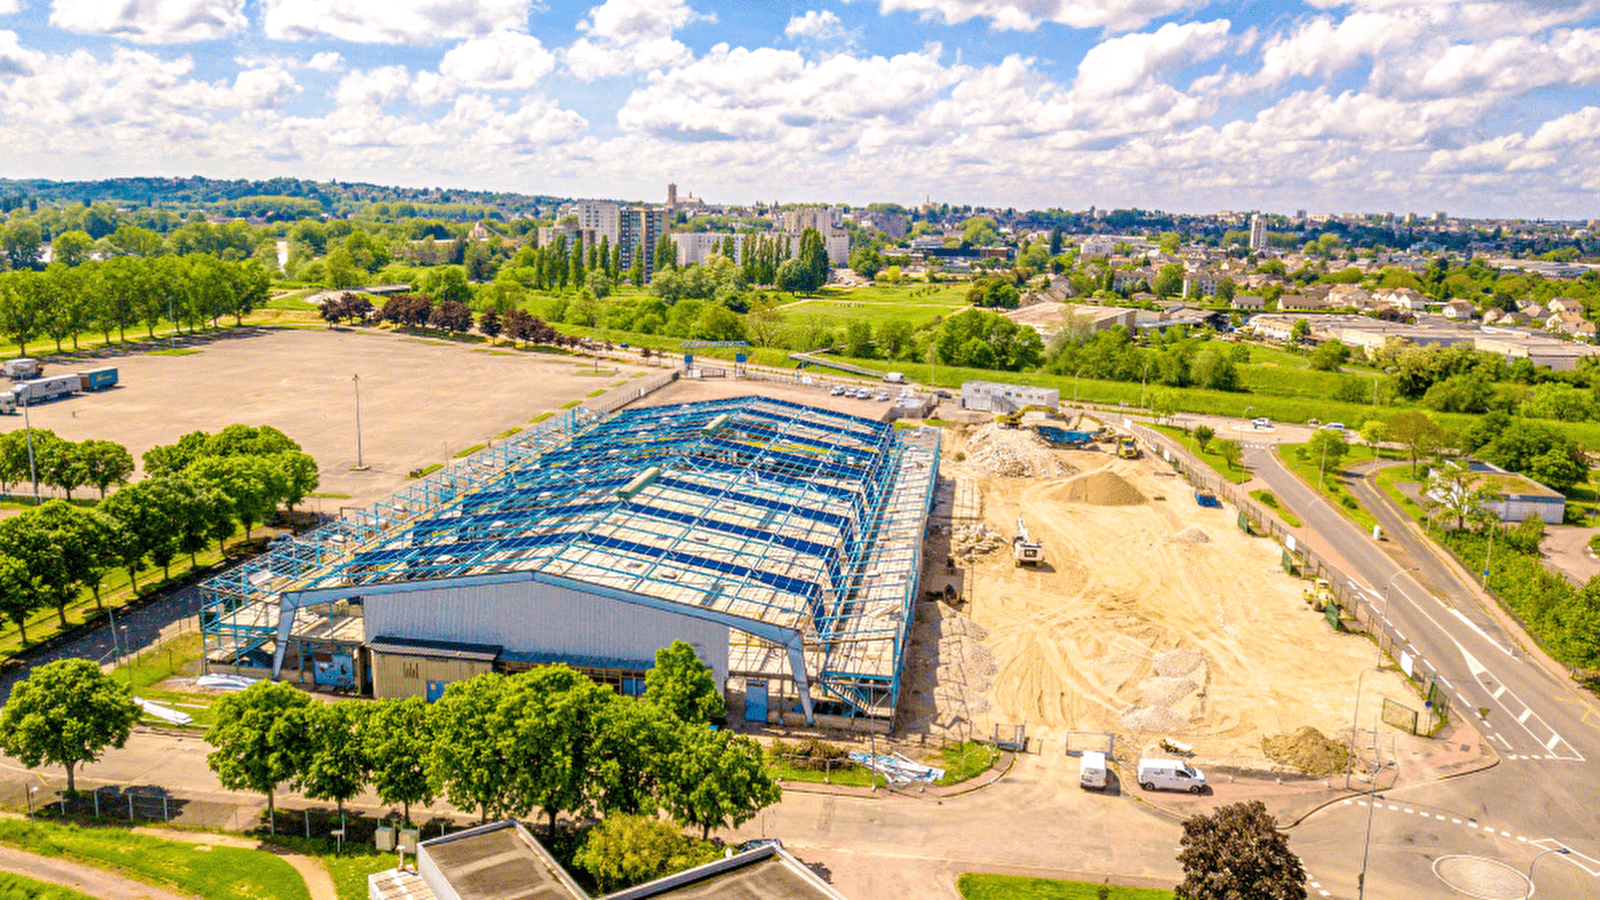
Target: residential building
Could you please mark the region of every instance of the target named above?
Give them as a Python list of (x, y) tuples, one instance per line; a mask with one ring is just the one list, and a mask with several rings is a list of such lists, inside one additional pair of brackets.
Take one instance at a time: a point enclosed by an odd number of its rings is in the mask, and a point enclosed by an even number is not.
[(632, 267), (635, 254), (641, 252), (645, 283), (649, 281), (655, 272), (654, 249), (656, 242), (666, 230), (666, 211), (660, 207), (634, 206), (622, 210), (619, 215), (618, 244), (620, 248), (620, 263), (624, 272)]
[(621, 206), (615, 203), (607, 202), (586, 201), (573, 205), (571, 214), (577, 217), (579, 228), (595, 231), (595, 243), (604, 238), (608, 246), (617, 247), (620, 235), (620, 222)]
[(1153, 286), (1157, 273), (1153, 268), (1145, 267), (1141, 267), (1130, 270), (1115, 270), (1113, 277), (1113, 290), (1120, 291), (1131, 286), (1142, 282), (1146, 287)]
[(1349, 284), (1334, 285), (1329, 291), (1327, 298), (1328, 306), (1338, 308), (1342, 307), (1365, 308), (1372, 297), (1369, 292), (1357, 285)]
[(1232, 308), (1242, 310), (1265, 310), (1265, 298), (1259, 295), (1251, 294), (1236, 294), (1233, 299), (1232, 304)]
[(1265, 218), (1259, 213), (1252, 216), (1249, 241), (1249, 249), (1253, 251), (1261, 251), (1267, 248), (1267, 230)]
[(1080, 259), (1109, 258), (1115, 250), (1116, 240), (1112, 237), (1101, 235), (1096, 235), (1084, 239), (1080, 245)]
[(1474, 304), (1462, 299), (1454, 299), (1444, 304), (1442, 311), (1443, 317), (1459, 321), (1471, 321), (1475, 312)]
[(810, 206), (783, 210), (782, 218), (783, 231), (791, 237), (797, 254), (800, 240), (805, 230), (814, 229), (821, 235), (830, 263), (836, 266), (843, 266), (847, 264), (849, 248), (849, 238), (842, 226), (842, 213), (835, 207)]
[(677, 249), (677, 261), (680, 266), (704, 263), (708, 257), (714, 254), (722, 254), (727, 240), (733, 238), (735, 250), (735, 261), (742, 257), (744, 244), (750, 233), (704, 232), (675, 232), (668, 234)]
[(1185, 273), (1183, 284), (1182, 298), (1188, 299), (1214, 295), (1218, 284), (1225, 276), (1214, 270), (1204, 268)]
[(1566, 297), (1558, 297), (1549, 301), (1547, 307), (1548, 311), (1568, 314), (1581, 317), (1585, 311), (1584, 304), (1578, 300)]
[(1278, 303), (1278, 309), (1286, 311), (1309, 311), (1320, 310), (1325, 307), (1324, 298), (1313, 294), (1287, 294), (1280, 297)]

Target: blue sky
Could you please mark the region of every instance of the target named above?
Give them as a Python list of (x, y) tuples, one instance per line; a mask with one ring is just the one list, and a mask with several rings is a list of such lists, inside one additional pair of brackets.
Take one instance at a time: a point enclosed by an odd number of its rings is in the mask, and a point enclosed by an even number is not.
[(1313, 0), (1269, 3), (1192, 0), (877, 0), (735, 3), (691, 0), (0, 0), (0, 174), (13, 177), (94, 178), (121, 175), (289, 176), (659, 200), (668, 181), (711, 201), (943, 202), (1025, 207), (1141, 207), (1200, 212), (1228, 209), (1402, 212), (1600, 218), (1600, 0)]

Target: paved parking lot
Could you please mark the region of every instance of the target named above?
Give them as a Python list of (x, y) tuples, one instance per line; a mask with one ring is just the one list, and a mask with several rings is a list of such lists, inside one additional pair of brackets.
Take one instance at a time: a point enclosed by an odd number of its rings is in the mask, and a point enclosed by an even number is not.
[[(376, 331), (313, 329), (247, 329), (191, 344), (187, 355), (130, 354), (97, 356), (93, 362), (45, 359), (47, 375), (103, 365), (119, 367), (119, 387), (39, 405), (31, 411), (32, 424), (70, 440), (101, 438), (121, 442), (138, 458), (151, 446), (170, 443), (196, 429), (213, 432), (231, 423), (275, 426), (299, 442), (320, 464), (322, 493), (351, 496), (309, 500), (309, 507), (336, 514), (340, 505), (364, 506), (402, 487), (410, 471), (448, 460), (455, 453), (527, 422), (538, 414), (653, 370), (603, 359), (597, 376), (589, 358), (488, 348)], [(360, 376), (361, 459), (368, 471), (351, 471), (356, 462), (356, 375)], [(22, 415), (0, 417), (0, 432), (23, 428)]]

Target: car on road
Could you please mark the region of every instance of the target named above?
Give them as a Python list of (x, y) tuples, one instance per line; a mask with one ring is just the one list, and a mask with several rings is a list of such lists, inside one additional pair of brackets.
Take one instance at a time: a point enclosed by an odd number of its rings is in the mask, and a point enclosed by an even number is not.
[(1145, 791), (1162, 790), (1186, 791), (1197, 795), (1205, 792), (1207, 787), (1205, 775), (1200, 771), (1179, 760), (1165, 759), (1141, 758), (1138, 765), (1138, 782)]
[(1339, 431), (1341, 432), (1347, 429), (1343, 422), (1331, 422), (1321, 426), (1322, 430)]
[(847, 389), (841, 385), (835, 385), (830, 391), (830, 396), (840, 396), (845, 394)]
[(1310, 418), (1306, 424), (1310, 427), (1316, 428), (1321, 426), (1321, 420), (1317, 418)]
[(1270, 419), (1266, 417), (1258, 417), (1252, 420), (1252, 427), (1259, 428), (1270, 427), (1272, 423)]
[(874, 396), (874, 400), (878, 402), (884, 402), (889, 400), (891, 396), (887, 391), (879, 390)]

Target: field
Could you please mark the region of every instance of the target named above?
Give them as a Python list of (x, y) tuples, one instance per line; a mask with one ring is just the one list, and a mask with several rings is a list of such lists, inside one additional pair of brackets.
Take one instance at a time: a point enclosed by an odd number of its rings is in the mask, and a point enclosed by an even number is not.
[[(1095, 900), (1102, 885), (1094, 883), (1014, 876), (968, 873), (960, 876), (956, 888), (964, 900)], [(1111, 886), (1106, 896), (1110, 900), (1171, 900), (1175, 892), (1168, 890)]]
[[(1347, 728), (1359, 672), (1370, 664), (1371, 646), (1364, 638), (1335, 634), (1301, 597), (1305, 582), (1282, 573), (1277, 545), (1237, 529), (1233, 509), (1205, 509), (1194, 504), (1189, 486), (1157, 459), (1117, 460), (1104, 451), (1049, 451), (1065, 474), (996, 478), (971, 456), (957, 463), (967, 438), (947, 439), (945, 472), (976, 485), (982, 497), (982, 519), (1000, 539), (993, 551), (975, 553), (964, 571), (966, 606), (959, 615), (938, 604), (938, 618), (924, 616), (918, 627), (937, 633), (936, 687), (923, 678), (927, 664), (912, 663), (913, 695), (901, 708), (911, 730), (988, 735), (995, 726), (1027, 725), (1028, 734), (1060, 747), (1070, 730), (1116, 734), (1119, 754), (1136, 755), (1168, 736), (1194, 745), (1200, 762), (1265, 767), (1261, 738), (1311, 725), (1332, 736)], [(1019, 513), (1044, 549), (1045, 564), (1035, 569), (1015, 567), (1007, 543)], [(1362, 701), (1376, 709), (1380, 696), (1415, 702), (1403, 678), (1389, 673), (1362, 691)], [(1313, 670), (1304, 665), (1309, 652), (1319, 661)]]
[[(240, 328), (196, 339), (187, 348), (200, 352), (178, 357), (141, 352), (99, 357), (94, 363), (119, 367), (120, 386), (110, 391), (75, 396), (32, 409), (32, 424), (68, 439), (104, 438), (124, 444), (137, 457), (153, 445), (171, 443), (192, 430), (215, 431), (230, 423), (267, 424), (285, 431), (317, 459), (321, 470), (320, 494), (346, 495), (348, 499), (312, 497), (306, 505), (333, 514), (342, 506), (363, 506), (402, 487), (411, 471), (444, 461), (511, 428), (526, 425), (532, 417), (621, 382), (644, 368), (607, 363), (596, 376), (588, 359), (534, 352), (475, 353), (471, 345), (373, 330)], [(356, 375), (360, 375), (360, 459), (369, 469), (352, 472), (357, 460)], [(46, 370), (59, 371), (86, 364), (45, 360)], [(0, 424), (0, 430), (21, 429), (22, 416), (8, 416)]]

